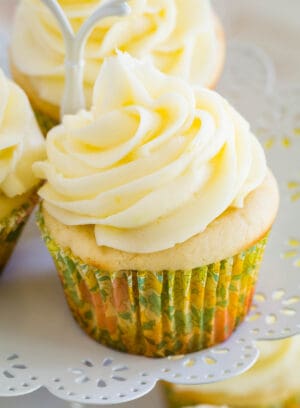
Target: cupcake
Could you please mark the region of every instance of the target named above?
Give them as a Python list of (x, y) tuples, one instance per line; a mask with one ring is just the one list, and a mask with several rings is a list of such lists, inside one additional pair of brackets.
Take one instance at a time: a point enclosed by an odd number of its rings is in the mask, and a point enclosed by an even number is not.
[[(86, 62), (84, 80), (84, 85), (88, 107), (91, 107), (93, 86), (105, 57), (114, 55), (117, 49), (128, 52), (136, 58), (150, 60), (163, 72), (185, 78), (192, 83), (214, 88), (222, 68), (224, 57), (224, 36), (220, 23), (212, 11), (208, 0), (191, 0), (187, 1), (165, 0), (160, 2), (133, 0), (129, 2), (133, 13), (126, 17), (110, 17), (99, 23), (88, 40), (85, 54)], [(43, 129), (48, 129), (59, 122), (59, 114), (64, 86), (65, 70), (64, 66), (65, 48), (62, 36), (54, 18), (43, 2), (36, 0), (22, 0), (16, 12), (11, 48), (11, 66), (14, 79), (20, 84), (27, 93), (34, 107)], [(81, 1), (58, 0), (76, 33), (87, 18), (99, 5), (99, 0)]]
[(34, 165), (35, 174), (46, 182), (38, 193), (43, 199), (39, 215), (39, 224), (47, 246), (54, 259), (71, 309), (76, 319), (86, 332), (99, 342), (126, 352), (158, 357), (191, 352), (208, 347), (227, 339), (249, 310), (268, 234), (277, 212), (278, 194), (276, 182), (267, 167), (263, 150), (244, 119), (217, 93), (200, 87), (193, 87), (185, 81), (162, 73), (148, 63), (135, 60), (126, 53), (105, 60), (95, 86), (91, 110), (64, 117), (63, 123), (48, 133), (47, 144), (48, 160)]
[(170, 384), (166, 386), (167, 394), (170, 408), (178, 408), (190, 406), (195, 408), (199, 404), (212, 404), (217, 406), (226, 405), (232, 408), (299, 408), (300, 406), (300, 336), (279, 341), (259, 342), (257, 345), (260, 350), (260, 356), (258, 362), (247, 372), (239, 376), (220, 383), (214, 384), (195, 386), (176, 386)]
[(38, 199), (36, 192), (38, 188), (39, 181), (33, 174), (32, 169), (32, 165), (35, 161), (44, 159), (44, 139), (39, 129), (27, 98), (23, 91), (16, 85), (7, 79), (1, 70), (0, 71), (0, 179), (0, 272), (3, 269), (13, 250), (22, 229), (28, 217), (32, 211)]

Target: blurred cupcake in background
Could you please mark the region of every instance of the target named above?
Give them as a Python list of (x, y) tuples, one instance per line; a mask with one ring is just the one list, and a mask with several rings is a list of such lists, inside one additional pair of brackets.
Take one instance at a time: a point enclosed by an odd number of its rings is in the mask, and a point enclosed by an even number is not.
[[(208, 0), (191, 0), (187, 1), (167, 0), (160, 1), (146, 0), (132, 0), (129, 2), (132, 12), (126, 17), (109, 17), (98, 23), (88, 40), (85, 55), (84, 85), (88, 106), (91, 106), (93, 86), (105, 57), (112, 56), (119, 50), (128, 52), (135, 57), (153, 62), (156, 67), (168, 74), (176, 75), (193, 83), (213, 88), (219, 78), (224, 62), (225, 41), (221, 25), (212, 10)], [(59, 114), (65, 80), (65, 47), (60, 30), (54, 17), (44, 4), (38, 0), (21, 0), (16, 13), (11, 46), (11, 66), (14, 79), (21, 85), (28, 95), (36, 112), (42, 127), (45, 132), (60, 121)], [(85, 1), (79, 0), (58, 0), (76, 33), (87, 18), (104, 1), (94, 0)]]
[(23, 226), (38, 200), (36, 192), (40, 183), (38, 179), (33, 175), (32, 168), (33, 163), (45, 157), (45, 152), (44, 139), (40, 131), (26, 95), (18, 86), (7, 79), (0, 69), (0, 270), (2, 270), (10, 256), (13, 250)]
[(300, 336), (292, 338), (278, 341), (258, 342), (257, 345), (260, 350), (260, 356), (256, 364), (247, 372), (237, 377), (224, 381), (220, 383), (196, 386), (183, 386), (166, 384), (165, 387), (169, 408), (204, 407), (211, 404), (218, 407), (225, 405), (231, 408), (300, 408)]
[(50, 131), (46, 142), (48, 158), (34, 167), (37, 176), (46, 181), (39, 193), (43, 200), (39, 216), (39, 223), (46, 243), (55, 261), (72, 312), (84, 330), (99, 342), (126, 352), (159, 357), (196, 351), (226, 340), (244, 319), (250, 307), (267, 237), (278, 210), (278, 193), (276, 181), (267, 167), (263, 150), (244, 119), (218, 93), (199, 87), (193, 87), (185, 80), (163, 74), (148, 63), (134, 59), (127, 53), (106, 59), (101, 69), (94, 91), (92, 110), (65, 117), (62, 124)]

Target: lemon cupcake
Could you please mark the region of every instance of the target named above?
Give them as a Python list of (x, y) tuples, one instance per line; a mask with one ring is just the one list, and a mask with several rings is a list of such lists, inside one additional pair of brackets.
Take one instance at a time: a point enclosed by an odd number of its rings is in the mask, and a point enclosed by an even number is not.
[(7, 79), (0, 69), (0, 272), (8, 260), (26, 220), (30, 214), (38, 199), (36, 192), (39, 181), (32, 173), (32, 164), (37, 160), (41, 160), (45, 157), (44, 144), (44, 140), (35, 119), (28, 100), (23, 91), (16, 85)]
[(217, 93), (198, 87), (193, 88), (186, 81), (162, 74), (150, 64), (139, 62), (125, 53), (105, 60), (95, 86), (92, 110), (65, 117), (61, 125), (51, 130), (47, 139), (48, 160), (35, 165), (36, 176), (47, 181), (39, 193), (43, 201), (39, 217), (39, 223), (46, 243), (55, 261), (73, 314), (85, 331), (98, 341), (123, 351), (151, 356), (161, 356), (192, 352), (225, 340), (245, 317), (250, 306), (267, 236), (277, 212), (278, 194), (276, 182), (267, 167), (263, 150), (242, 117)]
[[(129, 2), (132, 12), (128, 17), (110, 17), (99, 23), (88, 40), (85, 54), (86, 62), (84, 80), (84, 85), (88, 107), (91, 106), (93, 87), (104, 58), (115, 54), (117, 49), (128, 52), (137, 58), (150, 60), (163, 72), (183, 77), (192, 83), (214, 88), (222, 68), (224, 57), (224, 37), (220, 23), (212, 11), (208, 0), (191, 0), (187, 1), (165, 0), (160, 2), (133, 0)], [(64, 66), (65, 48), (62, 36), (54, 18), (43, 2), (36, 0), (22, 0), (17, 10), (11, 45), (11, 65), (14, 78), (27, 93), (35, 109), (43, 129), (49, 129), (59, 121), (59, 114), (64, 86), (65, 70)], [(88, 16), (103, 2), (97, 0), (81, 1), (58, 0), (76, 33)]]
[(212, 404), (217, 406), (226, 405), (232, 408), (300, 408), (300, 336), (279, 341), (265, 342), (260, 342), (257, 344), (261, 353), (258, 362), (247, 372), (239, 376), (220, 383), (197, 386), (176, 386), (171, 384), (166, 386), (167, 394), (170, 408), (179, 408), (189, 406), (199, 406), (196, 404)]

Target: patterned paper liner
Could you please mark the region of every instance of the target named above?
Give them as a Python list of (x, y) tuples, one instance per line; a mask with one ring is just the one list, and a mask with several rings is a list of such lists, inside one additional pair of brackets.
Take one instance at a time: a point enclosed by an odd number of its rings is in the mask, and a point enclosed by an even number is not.
[[(212, 396), (208, 399), (205, 395), (205, 393), (201, 394), (200, 392), (194, 391), (196, 392), (180, 391), (176, 391), (171, 384), (164, 383), (163, 386), (165, 390), (167, 399), (167, 406), (170, 408), (183, 408), (196, 406), (201, 405), (213, 404), (215, 407), (220, 406), (220, 396), (217, 403), (213, 401)], [(242, 398), (238, 405), (230, 403), (230, 396), (222, 396), (222, 406), (225, 405), (231, 408), (300, 408), (300, 391), (299, 393), (292, 395), (283, 399), (274, 397), (274, 403), (270, 403), (262, 404), (261, 402), (253, 404), (249, 404), (247, 401), (247, 397), (243, 400)]]
[(45, 243), (53, 258), (61, 280), (69, 306), (75, 318), (84, 331), (100, 343), (121, 351), (153, 357), (161, 357), (169, 355), (184, 354), (200, 350), (224, 341), (243, 320), (247, 314), (251, 305), (259, 268), (263, 255), (267, 236), (250, 248), (234, 257), (207, 266), (185, 271), (161, 271), (157, 272), (122, 270), (111, 273), (86, 264), (67, 248), (61, 248), (49, 234), (45, 225), (41, 212), (38, 213), (38, 221)]
[(26, 222), (33, 210), (38, 201), (38, 197), (35, 192), (29, 196), (28, 200), (19, 207), (15, 209), (11, 212), (9, 216), (5, 217), (0, 223), (0, 273), (1, 273), (14, 249), (19, 237)]
[(42, 132), (45, 137), (46, 137), (48, 133), (51, 129), (59, 124), (59, 122), (51, 117), (36, 109), (34, 109), (34, 111), (37, 121)]

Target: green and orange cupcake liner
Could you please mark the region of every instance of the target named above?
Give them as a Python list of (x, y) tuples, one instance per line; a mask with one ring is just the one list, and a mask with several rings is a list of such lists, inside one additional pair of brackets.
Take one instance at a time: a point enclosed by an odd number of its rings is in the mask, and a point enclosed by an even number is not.
[(74, 317), (84, 331), (99, 343), (124, 352), (152, 357), (160, 357), (184, 354), (201, 350), (226, 340), (247, 315), (251, 305), (259, 269), (268, 237), (262, 239), (250, 248), (235, 256), (210, 265), (188, 270), (167, 270), (155, 272), (151, 271), (123, 270), (109, 272), (87, 264), (73, 254), (70, 249), (60, 247), (47, 230), (41, 211), (38, 213), (38, 221), (45, 243), (52, 256), (65, 292), (66, 298)]
[(59, 124), (59, 122), (51, 117), (36, 109), (34, 109), (35, 116), (39, 125), (40, 128), (44, 136), (46, 137), (48, 133), (51, 129)]
[(6, 217), (0, 222), (0, 274), (10, 257), (18, 241), (20, 235), (26, 222), (33, 210), (39, 199), (37, 193), (32, 193), (26, 201), (19, 207), (15, 209)]

